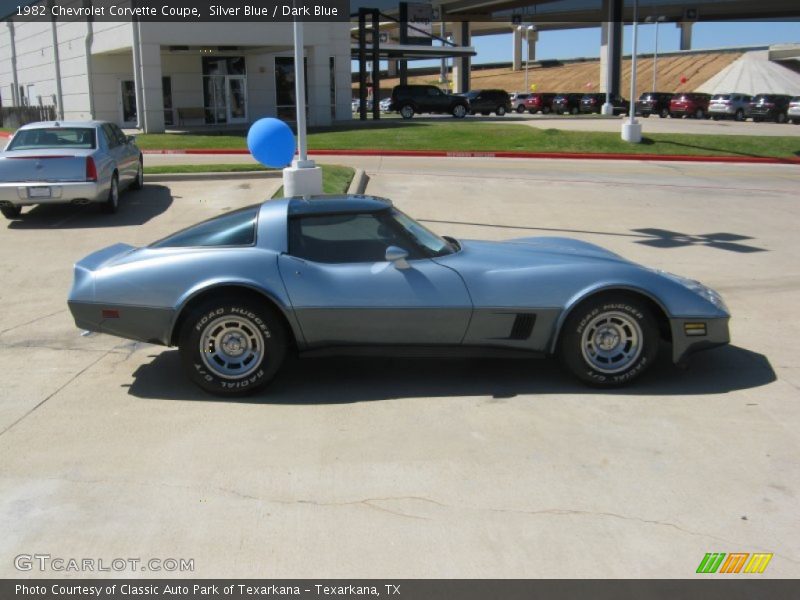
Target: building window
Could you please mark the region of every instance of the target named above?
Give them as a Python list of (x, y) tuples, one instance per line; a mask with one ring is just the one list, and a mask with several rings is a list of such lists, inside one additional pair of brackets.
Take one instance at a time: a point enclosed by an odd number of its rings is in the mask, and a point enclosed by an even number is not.
[(164, 112), (164, 122), (165, 126), (170, 126), (174, 125), (174, 120), (172, 99), (171, 78), (172, 77), (166, 76), (162, 78), (162, 92)]
[(332, 55), (329, 59), (330, 94), (331, 118), (334, 121), (336, 117), (335, 111), (336, 105), (336, 97), (335, 74), (335, 59)]
[(122, 111), (122, 123), (133, 123), (137, 122), (137, 110), (135, 84), (133, 80), (122, 80), (121, 85)]
[[(275, 57), (275, 81), (277, 114), (278, 118), (286, 120), (296, 120), (296, 115), (295, 77), (294, 66), (294, 57)], [(306, 87), (308, 91), (307, 66), (307, 58), (304, 58), (304, 72)], [(306, 111), (308, 107), (308, 94), (306, 94)]]
[(205, 118), (206, 123), (211, 124), (242, 123), (247, 121), (246, 74), (245, 58), (241, 56), (227, 56), (225, 57), (202, 57), (203, 87)]

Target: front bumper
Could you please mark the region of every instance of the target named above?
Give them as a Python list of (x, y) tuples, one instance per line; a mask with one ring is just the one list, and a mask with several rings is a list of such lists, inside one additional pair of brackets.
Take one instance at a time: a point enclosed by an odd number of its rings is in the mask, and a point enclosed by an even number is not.
[(104, 200), (104, 191), (97, 182), (14, 182), (10, 183), (0, 183), (0, 203), (18, 206), (41, 204), (52, 204), (65, 203), (80, 200), (95, 202)]
[[(706, 318), (700, 318), (682, 317), (670, 319), (670, 327), (672, 336), (673, 362), (682, 363), (687, 357), (695, 352), (720, 346), (730, 343), (729, 322), (730, 317)], [(687, 331), (693, 331), (695, 335), (690, 335)]]

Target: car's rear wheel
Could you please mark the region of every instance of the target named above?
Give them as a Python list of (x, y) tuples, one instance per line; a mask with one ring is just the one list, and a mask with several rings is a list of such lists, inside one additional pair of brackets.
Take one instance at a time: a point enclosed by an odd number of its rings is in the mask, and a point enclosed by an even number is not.
[(559, 342), (558, 353), (562, 364), (577, 377), (588, 384), (603, 387), (612, 387), (624, 384), (640, 376), (656, 359), (660, 340), (657, 322), (646, 303), (634, 296), (623, 294), (607, 294), (586, 300), (572, 311), (564, 324)]
[(659, 114), (660, 118), (666, 118), (670, 116), (669, 110), (665, 108), (662, 108)]
[(452, 108), (452, 116), (456, 118), (463, 118), (467, 115), (467, 110), (464, 105), (458, 104)]
[(22, 209), (22, 206), (13, 205), (11, 206), (4, 206), (0, 207), (0, 211), (5, 218), (9, 219), (15, 219), (20, 217)]
[(115, 172), (112, 176), (108, 197), (105, 203), (105, 210), (110, 213), (117, 213), (119, 206), (119, 185), (118, 174)]
[(505, 116), (506, 112), (506, 110), (504, 106), (499, 106), (495, 111), (497, 116)]
[(414, 108), (410, 105), (403, 105), (400, 109), (399, 113), (403, 119), (411, 119), (415, 113)]
[(180, 332), (179, 345), (182, 363), (190, 379), (201, 388), (211, 393), (224, 396), (239, 396), (253, 393), (267, 385), (278, 371), (286, 355), (286, 333), (283, 323), (275, 311), (253, 300), (221, 297), (206, 302), (193, 311), (184, 322)]
[(551, 107), (547, 106), (544, 106), (542, 109), (542, 114), (544, 114), (545, 115), (550, 113), (551, 111)]
[(696, 119), (703, 119), (705, 116), (704, 112), (702, 108), (698, 108), (695, 112), (696, 113), (694, 115)]
[(520, 114), (524, 113), (525, 109), (524, 105), (521, 104), (517, 106), (516, 111), (516, 112)]
[(135, 177), (131, 185), (131, 189), (137, 190), (142, 189), (144, 184), (143, 177), (143, 161), (140, 156), (138, 164), (138, 169)]

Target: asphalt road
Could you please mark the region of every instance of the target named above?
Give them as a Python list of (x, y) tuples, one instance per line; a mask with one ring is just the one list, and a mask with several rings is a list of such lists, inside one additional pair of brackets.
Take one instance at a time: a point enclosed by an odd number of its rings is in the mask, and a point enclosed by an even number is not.
[[(56, 558), (194, 558), (194, 573), (122, 572), (126, 575), (222, 577), (631, 577), (690, 578), (706, 552), (774, 552), (764, 577), (800, 576), (800, 523), (796, 515), (800, 486), (800, 368), (798, 196), (798, 167), (597, 161), (362, 158), (337, 157), (333, 162), (363, 165), (371, 175), (368, 192), (388, 197), (440, 233), (466, 238), (504, 239), (537, 235), (568, 235), (603, 245), (637, 261), (700, 279), (722, 292), (732, 311), (732, 346), (696, 355), (685, 371), (663, 361), (635, 386), (612, 393), (584, 389), (549, 361), (330, 359), (293, 361), (263, 396), (230, 403), (201, 393), (181, 376), (177, 351), (98, 335), (81, 338), (65, 306), (73, 262), (92, 251), (119, 241), (141, 245), (211, 215), (268, 197), (281, 182), (278, 177), (148, 183), (144, 190), (123, 195), (121, 213), (109, 217), (92, 208), (35, 208), (20, 221), (1, 226), (0, 357), (4, 366), (0, 402), (0, 577), (19, 576), (12, 563), (17, 554), (47, 553)], [(31, 571), (25, 576), (57, 576), (61, 573)]]

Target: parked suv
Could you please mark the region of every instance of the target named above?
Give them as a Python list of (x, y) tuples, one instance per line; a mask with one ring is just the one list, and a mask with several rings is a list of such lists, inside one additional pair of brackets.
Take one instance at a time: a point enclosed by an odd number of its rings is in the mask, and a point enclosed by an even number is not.
[(552, 104), (553, 100), (557, 95), (553, 93), (536, 93), (528, 95), (524, 102), (524, 109), (533, 114), (541, 111), (543, 115), (552, 112)]
[(670, 116), (670, 102), (674, 94), (670, 93), (654, 92), (646, 92), (641, 94), (639, 99), (636, 103), (636, 112), (647, 119), (652, 114), (656, 114), (663, 118)]
[(791, 98), (789, 106), (787, 113), (788, 118), (791, 120), (793, 124), (800, 124), (800, 96), (796, 96)]
[(789, 95), (769, 94), (761, 94), (754, 96), (749, 106), (750, 115), (755, 123), (766, 120), (772, 120), (778, 123), (786, 123), (788, 110), (791, 99)]
[(526, 110), (525, 101), (533, 95), (529, 93), (511, 93), (510, 95), (511, 105), (513, 110), (519, 113), (523, 113)]
[(739, 93), (728, 93), (724, 94), (716, 94), (711, 99), (708, 110), (709, 115), (715, 120), (722, 118), (733, 118), (737, 121), (742, 121), (747, 118), (749, 111), (749, 105), (752, 99), (751, 96)]
[(573, 114), (578, 114), (580, 110), (580, 102), (583, 94), (579, 93), (559, 93), (554, 98), (551, 105), (553, 113), (562, 114), (566, 112)]
[(678, 117), (685, 116), (700, 119), (706, 118), (711, 97), (709, 94), (695, 93), (679, 93), (674, 95), (670, 102), (669, 112), (671, 117)]
[(480, 113), (484, 115), (489, 115), (492, 111), (498, 116), (504, 116), (506, 112), (511, 110), (511, 101), (508, 93), (503, 90), (495, 89), (469, 91), (463, 95), (469, 102), (470, 114), (475, 114)]
[(435, 86), (429, 85), (398, 85), (393, 88), (389, 110), (399, 112), (404, 119), (411, 119), (415, 113), (436, 113), (451, 114), (457, 118), (464, 118), (470, 109), (468, 100), (464, 97), (445, 93)]
[[(585, 113), (591, 113), (600, 114), (603, 106), (606, 100), (606, 93), (589, 93), (583, 95), (580, 102), (580, 112)], [(618, 95), (610, 95), (609, 100), (612, 105), (614, 114), (621, 114), (626, 113), (629, 109), (629, 105), (628, 101)]]

